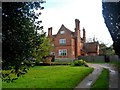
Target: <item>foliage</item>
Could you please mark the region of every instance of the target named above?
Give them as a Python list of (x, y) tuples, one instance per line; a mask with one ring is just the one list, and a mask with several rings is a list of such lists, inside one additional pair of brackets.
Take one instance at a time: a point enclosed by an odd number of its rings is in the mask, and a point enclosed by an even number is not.
[(112, 63), (114, 67), (115, 66), (118, 70), (119, 74), (120, 72), (120, 62), (112, 62), (111, 65)]
[(111, 36), (113, 40), (113, 47), (115, 51), (116, 54), (120, 56), (120, 45), (119, 47), (120, 43), (120, 9), (119, 11), (120, 7), (120, 2), (104, 2), (102, 3), (103, 7), (103, 16), (105, 20), (106, 26), (107, 26)]
[(104, 68), (103, 67), (103, 71), (102, 72), (96, 81), (92, 86), (91, 90), (95, 90), (101, 88), (103, 89), (101, 90), (107, 90), (109, 87), (109, 70)]
[(118, 68), (119, 74), (120, 72), (120, 62), (118, 62), (114, 65)]
[(102, 43), (98, 45), (100, 46), (99, 47), (100, 55), (115, 55), (115, 52), (112, 45), (108, 47), (103, 43)]
[(44, 57), (48, 56), (50, 51), (52, 47), (51, 47), (49, 38), (45, 37), (46, 36), (43, 37), (39, 36), (39, 40), (42, 40), (42, 42), (40, 42), (34, 50), (33, 53), (33, 55), (36, 59), (36, 63), (39, 63), (42, 59)]
[(94, 70), (92, 68), (84, 67), (80, 67), (64, 66), (65, 65), (61, 66), (36, 66), (32, 68), (30, 68), (29, 72), (24, 75), (24, 77), (20, 78), (18, 78), (15, 82), (11, 83), (9, 83), (3, 82), (2, 85), (3, 89), (6, 88), (13, 88), (11, 89), (18, 88), (35, 88), (33, 89), (38, 88), (73, 88), (80, 83), (83, 79), (84, 78), (90, 73)]
[[(47, 55), (49, 50), (49, 42), (45, 35), (46, 34), (43, 30), (43, 26), (40, 26), (40, 25), (42, 21), (39, 21), (37, 20), (40, 15), (41, 15), (41, 11), (43, 8), (40, 4), (44, 2), (41, 0), (37, 2), (3, 2), (2, 5), (2, 43), (2, 64), (4, 70), (11, 70), (11, 71), (8, 75), (8, 73), (3, 74), (3, 78), (7, 77), (9, 81), (10, 77), (9, 79), (9, 74), (14, 73), (18, 76), (19, 76), (24, 73), (27, 72), (29, 66), (31, 66), (31, 63), (34, 58), (38, 60), (38, 58), (40, 59), (43, 57), (41, 56)], [(35, 13), (35, 10), (37, 10), (40, 12)], [(37, 32), (40, 31), (40, 34)], [(36, 52), (36, 54), (33, 53)], [(44, 55), (43, 54), (44, 52)]]
[(88, 67), (87, 62), (81, 59), (82, 60), (75, 60), (74, 63), (75, 66), (84, 66)]

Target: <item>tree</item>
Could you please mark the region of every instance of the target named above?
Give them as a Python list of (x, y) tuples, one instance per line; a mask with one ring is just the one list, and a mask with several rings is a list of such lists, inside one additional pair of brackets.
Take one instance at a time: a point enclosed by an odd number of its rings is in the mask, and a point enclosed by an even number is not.
[(103, 43), (99, 44), (99, 49), (100, 47), (99, 51), (100, 49), (100, 55), (115, 55), (115, 53), (112, 45), (108, 47)]
[[(45, 34), (41, 35), (39, 35), (37, 39), (39, 39), (37, 41), (38, 45), (35, 46), (38, 46), (34, 48), (33, 55), (35, 59), (36, 57), (36, 64), (38, 64), (43, 58), (44, 57), (48, 56), (50, 53), (51, 48), (52, 50), (52, 46), (50, 44), (50, 39), (49, 38), (45, 36)], [(43, 37), (43, 35), (44, 35), (44, 36)]]
[[(35, 57), (36, 59), (38, 55), (38, 51), (40, 53), (42, 51), (39, 50), (44, 50), (44, 53), (46, 53), (46, 51), (47, 47), (41, 47), (47, 45), (47, 39), (45, 38), (45, 34), (46, 34), (43, 30), (43, 26), (40, 26), (40, 25), (42, 21), (39, 21), (37, 20), (38, 18), (41, 14), (41, 12), (35, 13), (35, 10), (42, 10), (43, 8), (42, 6), (41, 8), (41, 3), (43, 3), (43, 1), (39, 1), (37, 2), (3, 2), (2, 5), (2, 45), (3, 43), (2, 48), (3, 48), (2, 51), (3, 51), (2, 56), (2, 63), (3, 69), (12, 69), (11, 73), (12, 72), (16, 73), (17, 76), (19, 76), (23, 71), (26, 72), (26, 69), (29, 65), (30, 67), (30, 58)], [(41, 34), (37, 33), (38, 29), (39, 30), (42, 32)], [(36, 57), (33, 53), (35, 52), (36, 50)], [(39, 54), (39, 56), (40, 56), (43, 57), (41, 55)], [(5, 76), (4, 74), (3, 77)], [(47, 51), (48, 53), (48, 50)]]
[(120, 58), (120, 9), (119, 11), (120, 7), (120, 2), (104, 2), (102, 3), (103, 7), (103, 16), (105, 20), (106, 26), (107, 26), (111, 36), (113, 40), (113, 47), (115, 51), (115, 53), (119, 55)]

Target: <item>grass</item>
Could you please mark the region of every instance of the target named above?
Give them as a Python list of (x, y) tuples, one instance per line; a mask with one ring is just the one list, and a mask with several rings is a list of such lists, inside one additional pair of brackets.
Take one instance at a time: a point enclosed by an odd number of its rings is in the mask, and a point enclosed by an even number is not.
[(71, 66), (36, 66), (32, 68), (30, 68), (29, 72), (22, 77), (21, 77), (15, 81), (16, 82), (10, 83), (2, 82), (2, 87), (5, 88), (73, 88), (90, 73), (93, 71), (93, 68), (85, 67), (81, 67), (77, 66), (79, 67)]
[(118, 69), (120, 73), (120, 62), (113, 62), (110, 64), (112, 64), (116, 67), (118, 68)]
[(102, 72), (94, 84), (92, 85), (91, 90), (97, 90), (98, 88), (102, 88), (102, 90), (107, 90), (109, 87), (109, 70), (104, 68), (103, 67), (103, 71)]
[(0, 77), (0, 90), (2, 90), (2, 79)]

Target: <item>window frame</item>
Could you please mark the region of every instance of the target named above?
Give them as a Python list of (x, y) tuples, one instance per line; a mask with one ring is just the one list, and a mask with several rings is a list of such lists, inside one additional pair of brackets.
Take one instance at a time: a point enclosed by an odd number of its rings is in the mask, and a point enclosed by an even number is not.
[(63, 30), (59, 32), (61, 33), (59, 34), (64, 34), (66, 32)]
[(59, 39), (59, 44), (64, 45), (66, 44), (66, 39)]
[(67, 56), (67, 49), (59, 49), (58, 54), (58, 56)]

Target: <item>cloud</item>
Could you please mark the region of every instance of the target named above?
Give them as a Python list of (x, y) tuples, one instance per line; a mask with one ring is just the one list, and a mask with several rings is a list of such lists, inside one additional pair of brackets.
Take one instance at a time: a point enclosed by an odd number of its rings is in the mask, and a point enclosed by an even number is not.
[[(87, 35), (87, 38), (93, 38), (94, 36), (95, 35), (98, 40), (103, 41), (105, 43), (107, 43), (112, 44), (112, 40), (107, 28), (104, 22), (104, 20), (102, 16), (102, 0), (48, 0), (48, 2), (46, 2), (45, 8), (42, 12), (42, 14), (41, 18), (43, 21), (43, 25), (46, 32), (48, 27), (53, 27), (53, 34), (56, 34), (62, 24), (63, 24), (68, 28), (73, 31), (74, 31), (75, 25), (75, 20), (77, 17), (80, 21), (81, 27), (81, 30), (84, 26), (85, 27)], [(54, 5), (55, 4), (57, 5)]]

